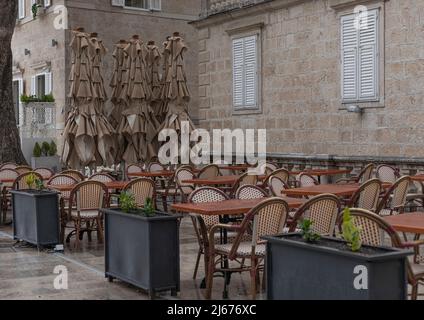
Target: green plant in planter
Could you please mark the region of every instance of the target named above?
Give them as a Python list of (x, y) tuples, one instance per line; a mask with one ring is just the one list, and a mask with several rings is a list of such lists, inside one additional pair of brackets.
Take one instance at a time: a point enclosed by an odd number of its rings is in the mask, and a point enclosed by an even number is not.
[(31, 8), (31, 10), (33, 15), (33, 19), (36, 19), (38, 12), (38, 11), (41, 6), (40, 4), (34, 3)]
[(35, 185), (37, 190), (40, 191), (44, 190), (44, 184), (42, 180), (37, 178), (35, 181)]
[(41, 146), (41, 148), (43, 156), (48, 156), (50, 151), (50, 144), (47, 142), (43, 142)]
[(44, 95), (41, 100), (43, 101), (41, 102), (55, 102), (55, 100), (52, 94), (46, 94), (48, 95)]
[(55, 142), (53, 141), (51, 141), (49, 151), (49, 156), (55, 156), (57, 153), (57, 146)]
[(36, 142), (33, 150), (33, 156), (37, 158), (40, 157), (41, 157), (42, 153), (41, 147), (40, 146), (38, 142)]
[(351, 248), (352, 252), (357, 252), (361, 249), (362, 245), (360, 234), (361, 229), (355, 225), (354, 221), (354, 217), (351, 216), (349, 208), (345, 208), (344, 212), (343, 212), (342, 235), (344, 240), (347, 241), (349, 247)]
[(143, 210), (146, 217), (156, 216), (155, 215), (155, 210), (153, 200), (150, 198), (146, 198)]
[(33, 174), (28, 174), (30, 175), (26, 176), (25, 181), (28, 186), (29, 189), (33, 189), (33, 186), (36, 181), (37, 177)]
[(312, 227), (313, 223), (314, 222), (308, 219), (303, 219), (300, 223), (300, 227), (302, 236), (307, 242), (312, 243), (316, 242), (322, 237), (318, 234), (313, 232)]
[(130, 192), (123, 192), (120, 194), (119, 201), (121, 210), (126, 213), (130, 213), (131, 211), (135, 211), (137, 210), (137, 206), (134, 195)]

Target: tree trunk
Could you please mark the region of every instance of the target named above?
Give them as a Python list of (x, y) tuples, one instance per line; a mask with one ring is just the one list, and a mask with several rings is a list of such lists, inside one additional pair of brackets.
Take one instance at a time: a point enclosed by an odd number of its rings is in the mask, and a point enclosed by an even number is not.
[(0, 163), (10, 162), (14, 162), (18, 164), (26, 164), (21, 148), (19, 133), (16, 122), (12, 90), (12, 56), (11, 43), (18, 11), (18, 0), (0, 0)]

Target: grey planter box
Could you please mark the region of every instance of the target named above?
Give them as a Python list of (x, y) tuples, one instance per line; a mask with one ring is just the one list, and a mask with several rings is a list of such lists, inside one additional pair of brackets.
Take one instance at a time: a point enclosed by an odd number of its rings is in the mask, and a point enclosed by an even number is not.
[[(267, 244), (266, 268), (267, 276), (267, 297), (271, 300), (405, 300), (407, 296), (407, 279), (406, 258), (413, 252), (389, 248), (364, 246), (363, 250), (368, 254), (355, 253), (337, 248), (344, 247), (345, 242), (339, 239), (323, 237), (317, 244), (310, 244), (296, 240), (302, 237), (298, 234), (288, 234), (274, 237), (265, 237)], [(361, 287), (357, 284), (367, 284), (367, 288)], [(369, 281), (361, 281), (365, 279)]]
[(51, 191), (20, 190), (18, 191), (11, 191), (12, 195), (13, 229), (14, 235), (14, 239), (19, 240), (23, 240), (27, 242), (39, 246), (53, 246), (60, 243), (60, 229), (58, 193)]
[(105, 214), (105, 275), (111, 282), (115, 278), (131, 284), (149, 292), (149, 296), (153, 299), (155, 292), (171, 290), (172, 295), (176, 295), (180, 287), (180, 270), (179, 237), (178, 215), (172, 215), (157, 211), (157, 216), (149, 217), (123, 213), (117, 210), (105, 209), (101, 211)]
[(33, 169), (40, 168), (48, 168), (52, 170), (52, 171), (56, 173), (61, 171), (62, 169), (61, 165), (60, 158), (59, 156), (49, 156), (47, 157), (32, 157), (31, 160), (31, 166)]

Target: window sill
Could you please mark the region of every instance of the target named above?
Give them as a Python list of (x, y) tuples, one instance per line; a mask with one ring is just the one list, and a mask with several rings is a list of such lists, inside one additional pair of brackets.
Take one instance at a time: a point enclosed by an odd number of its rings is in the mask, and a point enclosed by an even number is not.
[(384, 101), (367, 101), (369, 102), (363, 101), (357, 101), (355, 102), (342, 102), (341, 107), (340, 105), (339, 110), (346, 110), (348, 106), (355, 105), (359, 106), (362, 109), (374, 109), (385, 108), (385, 104)]
[(131, 10), (147, 12), (160, 12), (162, 11), (158, 9), (154, 9), (140, 8), (136, 7), (124, 6), (123, 8), (127, 10)]
[(237, 109), (233, 109), (232, 115), (235, 116), (242, 115), (246, 115), (261, 114), (262, 112), (263, 111), (259, 108), (241, 108)]

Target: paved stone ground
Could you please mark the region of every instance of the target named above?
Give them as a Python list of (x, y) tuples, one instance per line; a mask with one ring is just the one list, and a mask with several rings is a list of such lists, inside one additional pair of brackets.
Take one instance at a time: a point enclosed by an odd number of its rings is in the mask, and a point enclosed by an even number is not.
[[(65, 253), (56, 253), (45, 250), (40, 252), (34, 247), (21, 243), (16, 244), (12, 237), (12, 226), (0, 226), (0, 299), (29, 299), (33, 300), (56, 299), (112, 299), (143, 300), (148, 298), (146, 293), (132, 286), (116, 280), (110, 284), (104, 276), (104, 254), (103, 245), (99, 245), (93, 235), (93, 242), (89, 244), (85, 236), (82, 248), (78, 250), (73, 249), (73, 241), (65, 247)], [(170, 296), (170, 292), (160, 294), (158, 298), (167, 299), (204, 299), (204, 290), (199, 287), (204, 274), (202, 259), (196, 281), (192, 278), (198, 246), (190, 219), (184, 218), (180, 229), (181, 284), (181, 291), (177, 297)], [(243, 299), (249, 299), (250, 278), (248, 273), (241, 274), (233, 274), (229, 289), (229, 298), (234, 300)], [(53, 284), (54, 280), (57, 275), (53, 273), (54, 268), (59, 265), (67, 266), (69, 274), (69, 286), (67, 290), (55, 290)], [(223, 278), (214, 278), (213, 299), (222, 299), (223, 283)], [(261, 294), (257, 297), (261, 299), (265, 296)]]
[[(116, 280), (110, 284), (104, 276), (104, 254), (103, 245), (99, 245), (94, 237), (93, 242), (89, 243), (84, 237), (82, 249), (78, 250), (73, 250), (73, 241), (66, 246), (64, 254), (45, 251), (39, 252), (36, 248), (20, 243), (16, 244), (12, 237), (12, 230), (10, 226), (0, 226), (0, 299), (23, 299), (38, 300), (55, 299), (85, 300), (108, 299), (143, 300), (148, 299), (148, 294), (132, 286)], [(196, 281), (192, 279), (193, 271), (198, 247), (190, 219), (184, 218), (180, 229), (181, 284), (181, 291), (176, 299), (204, 299), (204, 290), (200, 288), (200, 282), (204, 275), (202, 260)], [(229, 288), (229, 298), (233, 300), (244, 299), (249, 299), (250, 278), (248, 273), (242, 274), (233, 274)], [(54, 268), (59, 265), (67, 266), (69, 274), (69, 286), (67, 290), (56, 290), (53, 285), (54, 280), (57, 275), (53, 273)], [(223, 278), (214, 278), (213, 299), (222, 299)], [(159, 299), (174, 299), (169, 292), (159, 295)], [(259, 294), (258, 299), (265, 298), (264, 294)], [(420, 290), (424, 295), (424, 286)]]

